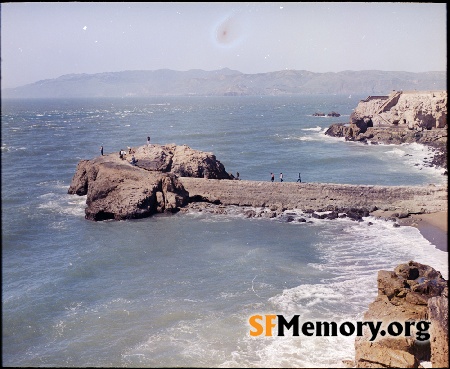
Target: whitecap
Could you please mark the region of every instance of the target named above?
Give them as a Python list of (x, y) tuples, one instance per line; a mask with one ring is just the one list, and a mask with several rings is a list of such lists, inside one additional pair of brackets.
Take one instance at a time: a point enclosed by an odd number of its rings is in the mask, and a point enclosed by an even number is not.
[(322, 129), (322, 127), (318, 126), (317, 126), (313, 128), (307, 128), (301, 129), (304, 131), (321, 131)]

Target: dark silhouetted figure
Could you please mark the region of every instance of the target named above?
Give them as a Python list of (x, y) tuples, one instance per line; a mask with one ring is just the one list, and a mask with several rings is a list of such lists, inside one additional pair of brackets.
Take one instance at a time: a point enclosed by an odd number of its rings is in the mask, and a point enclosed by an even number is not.
[(301, 182), (299, 183), (303, 182), (301, 180), (301, 173), (299, 173), (299, 178), (298, 176), (297, 182)]
[(283, 182), (283, 175), (284, 174), (280, 173), (280, 182)]
[(101, 154), (103, 157), (103, 146), (101, 146), (100, 149)]
[(271, 182), (274, 182), (274, 175), (275, 174), (271, 173)]

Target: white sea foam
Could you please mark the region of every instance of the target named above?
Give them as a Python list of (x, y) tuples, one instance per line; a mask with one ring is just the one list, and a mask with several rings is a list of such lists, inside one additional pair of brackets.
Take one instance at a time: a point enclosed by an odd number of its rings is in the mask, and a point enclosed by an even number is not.
[[(405, 164), (414, 170), (423, 171), (429, 176), (434, 178), (436, 184), (441, 184), (446, 183), (447, 177), (443, 175), (445, 168), (437, 168), (426, 164), (427, 160), (429, 164), (434, 155), (433, 150), (429, 147), (422, 144), (413, 143), (411, 144), (403, 144), (399, 146), (389, 145), (379, 145), (381, 149), (385, 148), (389, 150), (384, 151), (384, 155), (379, 156), (383, 160), (390, 161), (393, 157)], [(395, 170), (394, 165), (390, 169)]]
[(287, 368), (291, 367), (295, 368), (304, 367), (344, 367), (342, 359), (352, 360), (354, 357), (353, 341), (355, 337), (309, 337), (301, 336), (295, 337), (287, 335), (283, 337), (246, 337), (241, 340), (236, 350), (233, 351), (228, 359), (222, 363), (219, 367), (283, 367)]
[[(61, 194), (51, 192), (53, 193), (48, 193), (38, 196), (43, 201), (36, 207), (38, 208), (52, 213), (70, 215), (78, 217), (84, 217), (85, 213), (86, 203), (86, 196), (75, 196), (67, 194)], [(53, 225), (58, 228), (61, 224), (57, 222)]]
[(310, 136), (300, 136), (296, 137), (287, 137), (285, 138), (286, 140), (293, 139), (301, 141), (314, 141), (315, 139), (314, 137)]
[(313, 128), (307, 128), (301, 129), (304, 131), (321, 131), (322, 129), (322, 127), (318, 126), (317, 126)]

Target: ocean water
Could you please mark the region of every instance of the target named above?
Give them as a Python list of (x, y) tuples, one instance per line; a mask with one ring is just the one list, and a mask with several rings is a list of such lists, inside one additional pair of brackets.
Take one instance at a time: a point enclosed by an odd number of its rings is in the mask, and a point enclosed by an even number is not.
[[(85, 198), (66, 194), (78, 161), (98, 156), (102, 144), (106, 153), (145, 144), (147, 136), (156, 144), (172, 143), (214, 153), (229, 173), (239, 172), (242, 179), (268, 181), (272, 171), (277, 179), (281, 171), (285, 181), (297, 181), (299, 171), (304, 182), (394, 185), (444, 185), (448, 182), (441, 170), (423, 165), (433, 156), (426, 147), (419, 145), (362, 145), (323, 135), (332, 122), (346, 122), (361, 97), (319, 95), (290, 97), (165, 97), (144, 99), (38, 100), (3, 100), (1, 125), (2, 193), (2, 359), (5, 366), (198, 367), (337, 367), (354, 358), (354, 336), (344, 337), (250, 337), (248, 318), (256, 314), (299, 315), (301, 321), (358, 321), (376, 295), (376, 272), (412, 260), (431, 265), (448, 278), (447, 253), (439, 250), (412, 227), (394, 227), (392, 222), (372, 219), (373, 226), (344, 219), (330, 220), (313, 219), (312, 223), (286, 222), (283, 217), (271, 219), (246, 219), (232, 206), (222, 215), (193, 212), (156, 216), (142, 220), (92, 222), (84, 219)], [(343, 115), (336, 118), (311, 116), (318, 111), (326, 113), (336, 111)], [(301, 216), (296, 209), (289, 212)]]

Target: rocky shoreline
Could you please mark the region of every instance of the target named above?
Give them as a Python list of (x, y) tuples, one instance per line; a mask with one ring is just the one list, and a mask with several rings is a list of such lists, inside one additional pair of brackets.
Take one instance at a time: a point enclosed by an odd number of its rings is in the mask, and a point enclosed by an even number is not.
[(361, 100), (351, 115), (349, 122), (332, 124), (324, 134), (335, 137), (342, 137), (349, 141), (357, 141), (366, 144), (393, 144), (416, 143), (428, 146), (432, 149), (434, 158), (425, 165), (445, 168), (447, 176), (447, 135), (448, 131), (447, 120), (447, 91), (394, 91), (386, 96), (370, 96), (364, 100)]
[(392, 144), (396, 145), (414, 143), (421, 144), (427, 146), (431, 149), (433, 157), (424, 163), (424, 166), (444, 168), (447, 176), (447, 128), (438, 128), (428, 131), (412, 131), (406, 127), (369, 127), (363, 130), (356, 129), (357, 126), (350, 123), (335, 123), (329, 127), (325, 134), (332, 137), (341, 137), (348, 141), (358, 141), (364, 144), (370, 144), (374, 145), (381, 144)]

